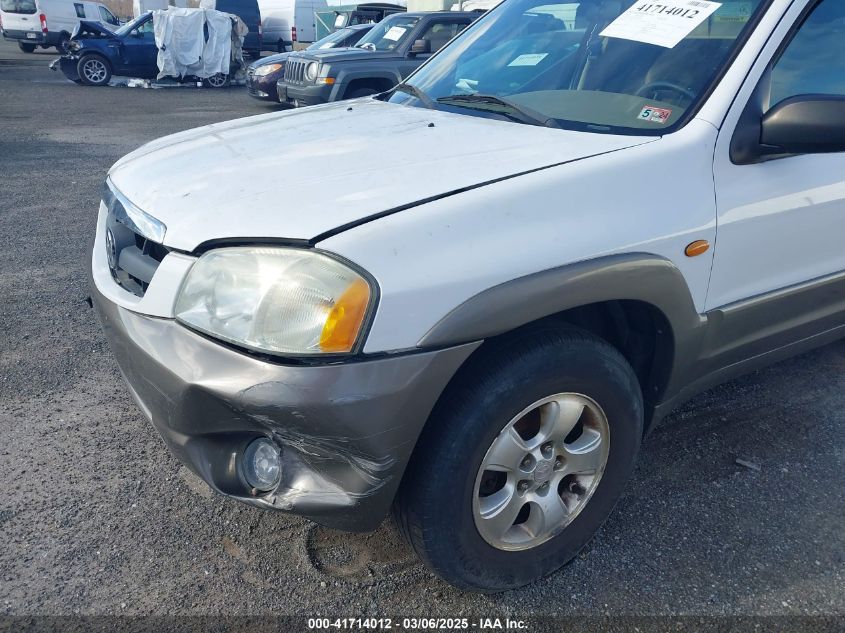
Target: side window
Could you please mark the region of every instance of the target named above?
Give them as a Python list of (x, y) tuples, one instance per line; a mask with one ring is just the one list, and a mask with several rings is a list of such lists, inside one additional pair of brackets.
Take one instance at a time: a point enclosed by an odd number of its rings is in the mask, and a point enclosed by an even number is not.
[(149, 38), (153, 36), (154, 32), (154, 27), (153, 20), (149, 19), (134, 29), (132, 31), (140, 36)]
[(74, 3), (74, 5), (77, 17), (80, 18), (85, 19), (86, 17), (85, 9), (83, 4), (81, 3)]
[(790, 97), (807, 94), (845, 95), (845, 2), (841, 0), (821, 0), (805, 20), (772, 69), (771, 107)]
[(469, 24), (454, 22), (438, 22), (436, 21), (431, 23), (417, 39), (420, 40), (426, 40), (430, 42), (430, 50), (432, 54), (437, 51), (456, 35), (462, 31)]

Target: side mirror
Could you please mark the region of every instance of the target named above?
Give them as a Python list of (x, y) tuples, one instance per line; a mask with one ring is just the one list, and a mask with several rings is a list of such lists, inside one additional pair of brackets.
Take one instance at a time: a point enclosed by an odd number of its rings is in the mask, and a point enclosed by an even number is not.
[(735, 164), (754, 164), (773, 158), (798, 154), (845, 152), (845, 97), (834, 95), (800, 95), (783, 100), (764, 115), (760, 114), (759, 104), (743, 113), (731, 144), (731, 158)]
[(761, 146), (775, 148), (777, 153), (788, 154), (845, 152), (845, 97), (829, 95), (800, 95), (785, 100), (775, 106), (763, 117), (761, 125)]
[(425, 54), (431, 53), (431, 42), (428, 40), (421, 39), (415, 41), (411, 47), (410, 52), (412, 55)]

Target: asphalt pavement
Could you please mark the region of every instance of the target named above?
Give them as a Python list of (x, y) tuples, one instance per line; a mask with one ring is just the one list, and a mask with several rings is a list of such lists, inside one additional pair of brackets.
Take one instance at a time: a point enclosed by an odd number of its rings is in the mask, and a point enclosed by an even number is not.
[[(239, 89), (90, 88), (74, 85), (46, 67), (55, 52), (24, 54), (2, 41), (0, 53), (0, 615), (55, 614), (234, 614), (494, 616), (567, 615), (845, 615), (845, 340), (703, 393), (664, 422), (644, 443), (637, 471), (618, 507), (591, 545), (572, 563), (549, 578), (523, 589), (491, 596), (467, 594), (447, 586), (419, 563), (388, 520), (373, 535), (346, 534), (318, 527), (302, 519), (247, 507), (214, 495), (173, 458), (130, 399), (86, 297), (86, 252), (93, 234), (101, 184), (110, 165), (127, 152), (156, 137), (205, 124), (273, 111)], [(279, 174), (280, 200), (284, 200), (284, 174)]]

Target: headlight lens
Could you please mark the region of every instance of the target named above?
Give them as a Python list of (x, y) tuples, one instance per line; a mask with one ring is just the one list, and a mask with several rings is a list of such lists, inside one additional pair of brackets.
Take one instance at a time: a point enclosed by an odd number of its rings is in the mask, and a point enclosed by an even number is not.
[(306, 80), (312, 82), (316, 80), (318, 73), (318, 68), (319, 64), (316, 62), (310, 62), (306, 67), (304, 75)]
[(259, 77), (264, 76), (272, 73), (277, 71), (282, 68), (282, 64), (275, 63), (273, 64), (269, 64), (257, 67), (253, 75)]
[(314, 251), (271, 247), (232, 247), (212, 250), (201, 256), (191, 269), (180, 291), (175, 310), (177, 320), (208, 334), (254, 350), (285, 354), (345, 353), (352, 351), (359, 337), (374, 294), (367, 280), (348, 266), (326, 255)]
[(71, 52), (75, 52), (81, 49), (82, 47), (81, 43), (75, 40), (72, 40), (68, 42), (67, 49)]

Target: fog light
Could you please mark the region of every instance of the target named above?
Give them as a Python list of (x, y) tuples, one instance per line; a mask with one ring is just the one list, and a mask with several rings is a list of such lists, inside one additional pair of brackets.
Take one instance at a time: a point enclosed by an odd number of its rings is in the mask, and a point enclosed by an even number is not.
[(280, 452), (276, 445), (266, 438), (260, 438), (250, 443), (244, 452), (243, 459), (243, 475), (249, 485), (255, 489), (265, 491), (273, 489), (279, 482), (281, 471)]

